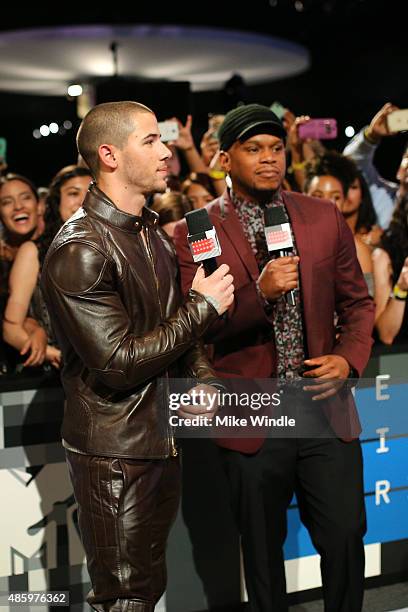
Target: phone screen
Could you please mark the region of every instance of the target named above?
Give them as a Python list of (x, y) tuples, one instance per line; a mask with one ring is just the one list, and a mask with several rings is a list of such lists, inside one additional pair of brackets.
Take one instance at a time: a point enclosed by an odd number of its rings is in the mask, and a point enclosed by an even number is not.
[(5, 163), (6, 161), (7, 146), (7, 142), (5, 138), (1, 137), (0, 138), (0, 163)]
[(162, 122), (159, 122), (158, 125), (161, 137), (161, 142), (167, 142), (172, 141), (177, 139), (179, 135), (179, 128), (177, 122), (173, 121), (166, 121)]
[(388, 128), (390, 132), (395, 132), (408, 131), (408, 109), (399, 109), (392, 112), (387, 116), (387, 120)]
[(270, 110), (272, 110), (279, 119), (283, 118), (288, 109), (283, 106), (280, 102), (276, 101), (270, 106)]

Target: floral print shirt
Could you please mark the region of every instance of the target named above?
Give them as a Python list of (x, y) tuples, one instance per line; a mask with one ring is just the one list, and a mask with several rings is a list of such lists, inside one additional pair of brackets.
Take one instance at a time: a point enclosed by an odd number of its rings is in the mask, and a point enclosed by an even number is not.
[[(272, 303), (274, 337), (277, 355), (277, 376), (282, 379), (290, 379), (299, 377), (298, 371), (305, 357), (301, 297), (299, 289), (295, 293), (295, 306), (289, 306), (284, 295)], [(242, 199), (231, 190), (231, 198), (245, 235), (251, 247), (257, 261), (260, 273), (268, 261), (279, 256), (278, 251), (276, 254), (268, 252), (265, 236), (264, 221), (264, 209), (268, 207), (279, 206), (283, 207), (289, 222), (289, 218), (283, 200), (281, 191), (277, 189), (270, 202), (263, 204)], [(293, 254), (297, 255), (295, 238), (291, 229), (293, 242)]]

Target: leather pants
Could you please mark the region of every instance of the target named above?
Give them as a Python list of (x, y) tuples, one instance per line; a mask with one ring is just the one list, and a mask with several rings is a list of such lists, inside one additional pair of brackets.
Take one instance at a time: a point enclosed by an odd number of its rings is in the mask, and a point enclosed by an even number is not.
[(93, 588), (87, 598), (88, 603), (99, 612), (153, 612), (155, 605), (165, 590), (166, 580), (165, 551), (167, 538), (178, 509), (180, 494), (180, 468), (178, 458), (171, 458), (163, 460), (136, 460), (85, 455), (67, 451), (67, 461), (78, 507), (80, 532), (87, 559), (87, 566)]

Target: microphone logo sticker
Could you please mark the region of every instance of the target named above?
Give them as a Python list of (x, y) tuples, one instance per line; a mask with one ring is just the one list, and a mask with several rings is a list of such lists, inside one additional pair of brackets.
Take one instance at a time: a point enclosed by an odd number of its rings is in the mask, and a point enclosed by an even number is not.
[(189, 244), (194, 262), (202, 261), (211, 258), (218, 257), (221, 253), (221, 249), (214, 229), (208, 230), (197, 239), (197, 234), (189, 239)]
[(191, 244), (193, 255), (195, 255), (206, 254), (211, 253), (214, 247), (214, 241), (211, 239), (204, 239), (193, 243)]
[(289, 249), (293, 247), (293, 243), (289, 223), (283, 223), (285, 224), (275, 226), (265, 227), (265, 233), (268, 249), (270, 251)]

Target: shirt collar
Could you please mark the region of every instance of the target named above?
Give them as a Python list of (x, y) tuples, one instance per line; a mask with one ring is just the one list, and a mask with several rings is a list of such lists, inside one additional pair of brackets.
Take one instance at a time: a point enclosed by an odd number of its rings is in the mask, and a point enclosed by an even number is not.
[(237, 195), (232, 188), (229, 193), (231, 200), (235, 209), (240, 208), (251, 208), (258, 207), (262, 209), (266, 207), (273, 206), (284, 206), (281, 188), (280, 188), (274, 192), (269, 202), (262, 203), (257, 201), (249, 200)]

